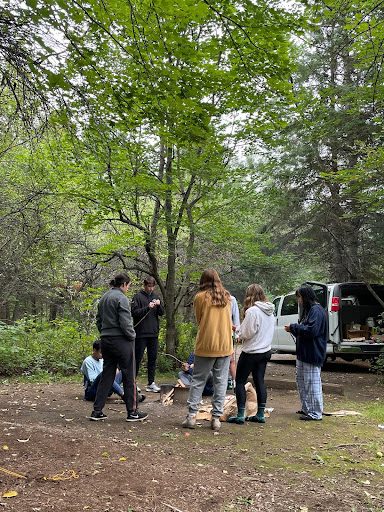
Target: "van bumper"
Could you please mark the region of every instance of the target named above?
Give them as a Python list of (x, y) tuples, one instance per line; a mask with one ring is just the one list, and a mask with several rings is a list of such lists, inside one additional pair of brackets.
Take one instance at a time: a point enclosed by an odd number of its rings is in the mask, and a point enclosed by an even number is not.
[(342, 342), (334, 347), (334, 354), (336, 355), (353, 354), (357, 356), (360, 355), (366, 355), (367, 357), (378, 356), (381, 354), (384, 354), (384, 344), (382, 343), (356, 342), (357, 343), (346, 342)]

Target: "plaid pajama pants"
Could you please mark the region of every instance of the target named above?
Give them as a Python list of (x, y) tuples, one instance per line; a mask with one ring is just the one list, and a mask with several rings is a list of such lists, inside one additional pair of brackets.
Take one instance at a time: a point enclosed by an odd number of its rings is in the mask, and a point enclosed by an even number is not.
[(296, 363), (296, 381), (302, 407), (302, 411), (307, 415), (315, 419), (321, 419), (323, 411), (323, 401), (321, 375), (321, 367), (315, 366), (314, 365), (297, 360)]

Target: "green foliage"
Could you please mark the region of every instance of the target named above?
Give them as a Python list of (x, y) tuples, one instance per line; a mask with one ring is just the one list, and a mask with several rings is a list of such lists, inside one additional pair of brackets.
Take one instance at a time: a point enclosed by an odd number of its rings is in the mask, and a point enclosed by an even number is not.
[(177, 357), (182, 360), (186, 361), (190, 353), (194, 350), (196, 334), (197, 334), (197, 324), (194, 322), (178, 322), (177, 325), (178, 340), (177, 353)]
[(381, 381), (384, 385), (384, 354), (383, 352), (371, 365), (371, 371), (379, 375), (380, 382)]
[(24, 319), (13, 325), (0, 324), (0, 375), (23, 375), (38, 374), (42, 375), (53, 374), (69, 375), (78, 372), (83, 359), (91, 352), (92, 342), (96, 337), (82, 332), (78, 322), (62, 320), (59, 321), (39, 323), (32, 319)]

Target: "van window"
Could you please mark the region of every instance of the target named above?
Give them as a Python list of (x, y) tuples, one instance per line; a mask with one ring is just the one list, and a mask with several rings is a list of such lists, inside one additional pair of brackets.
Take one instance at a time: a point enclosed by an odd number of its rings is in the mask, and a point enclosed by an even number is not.
[(282, 297), (278, 297), (273, 300), (273, 303), (275, 307), (274, 315), (277, 316), (279, 306), (281, 298)]
[(298, 306), (295, 295), (293, 293), (292, 295), (288, 295), (284, 298), (281, 310), (281, 316), (298, 314)]

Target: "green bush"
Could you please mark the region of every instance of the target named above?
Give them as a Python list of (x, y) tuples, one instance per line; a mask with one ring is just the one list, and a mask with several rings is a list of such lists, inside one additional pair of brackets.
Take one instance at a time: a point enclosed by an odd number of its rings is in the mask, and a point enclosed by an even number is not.
[(372, 363), (371, 368), (371, 370), (375, 373), (379, 375), (380, 381), (384, 383), (384, 355), (383, 353)]
[(22, 320), (12, 325), (0, 324), (0, 375), (27, 375), (42, 372), (57, 373), (63, 375), (67, 375), (78, 372), (82, 361), (92, 350), (92, 342), (97, 336), (82, 332), (81, 328), (77, 322), (66, 320), (58, 320), (54, 322), (37, 322), (32, 318)]

